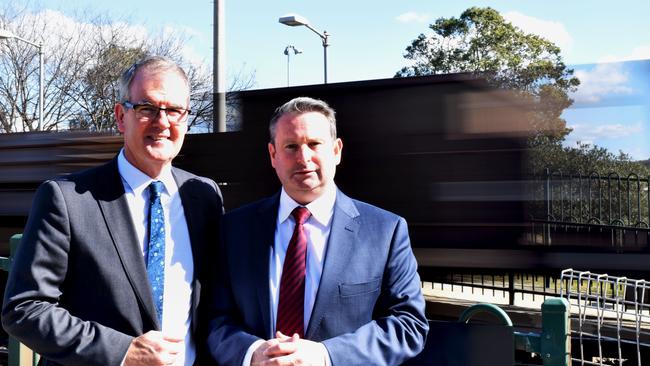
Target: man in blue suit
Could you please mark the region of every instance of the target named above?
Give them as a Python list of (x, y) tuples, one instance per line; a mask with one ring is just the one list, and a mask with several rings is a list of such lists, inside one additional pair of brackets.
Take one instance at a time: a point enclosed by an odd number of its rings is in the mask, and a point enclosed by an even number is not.
[(213, 297), (214, 317), (210, 324), (208, 346), (214, 358), (222, 365), (384, 365), (397, 365), (414, 356), (422, 350), (428, 330), (416, 261), (412, 252), (405, 220), (391, 213), (348, 197), (338, 190), (333, 180), (336, 168), (340, 162), (343, 144), (337, 136), (334, 110), (323, 101), (302, 97), (291, 100), (277, 109), (270, 123), (270, 141), (268, 148), (271, 162), (282, 184), (281, 193), (230, 212), (223, 219), (221, 260), (216, 290)]

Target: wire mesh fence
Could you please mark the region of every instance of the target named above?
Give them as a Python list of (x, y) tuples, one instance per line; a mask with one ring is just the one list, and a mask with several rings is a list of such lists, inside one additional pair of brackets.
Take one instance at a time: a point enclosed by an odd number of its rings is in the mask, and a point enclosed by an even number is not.
[(650, 364), (650, 282), (646, 281), (570, 269), (566, 269), (561, 273), (561, 296), (567, 299), (571, 306), (572, 328), (571, 334), (575, 344), (572, 353), (573, 365), (615, 365), (624, 366)]

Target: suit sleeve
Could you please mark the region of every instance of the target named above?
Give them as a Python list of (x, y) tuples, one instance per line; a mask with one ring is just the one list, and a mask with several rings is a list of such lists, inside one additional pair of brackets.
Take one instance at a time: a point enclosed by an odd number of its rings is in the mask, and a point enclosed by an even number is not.
[(231, 245), (236, 245), (229, 242), (228, 228), (228, 216), (224, 216), (222, 220), (223, 225), (220, 231), (219, 262), (217, 268), (217, 277), (211, 299), (213, 317), (209, 324), (208, 347), (213, 357), (219, 365), (228, 366), (241, 366), (248, 349), (254, 342), (262, 339), (245, 331), (241, 325), (245, 323), (242, 319), (243, 315), (236, 304), (230, 275), (228, 259), (231, 255), (230, 251)]
[(346, 365), (398, 365), (418, 354), (423, 348), (428, 330), (428, 324), (424, 312), (425, 308), (416, 261), (411, 248), (406, 222), (403, 218), (399, 218), (392, 237), (382, 285), (382, 292), (376, 304), (373, 314), (373, 320), (352, 332), (341, 335), (322, 341), (329, 353), (333, 366)]
[(39, 187), (36, 193), (28, 222), (24, 232), (22, 241), (16, 253), (8, 279), (2, 310), (2, 325), (8, 333), (47, 359), (68, 365), (119, 365), (129, 347), (132, 337), (97, 323), (83, 320), (72, 315), (59, 304), (64, 292), (64, 286), (71, 247), (69, 216), (64, 196), (58, 183), (49, 180)]

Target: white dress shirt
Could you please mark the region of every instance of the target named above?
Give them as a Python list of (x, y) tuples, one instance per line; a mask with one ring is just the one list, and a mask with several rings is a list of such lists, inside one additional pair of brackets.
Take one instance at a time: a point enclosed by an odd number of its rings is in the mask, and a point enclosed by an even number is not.
[[(306, 269), (305, 284), (304, 313), (304, 331), (306, 332), (314, 305), (322, 274), (327, 244), (331, 230), (331, 224), (336, 196), (336, 186), (331, 185), (320, 197), (305, 206), (309, 211), (311, 215), (303, 225), (307, 239)], [(270, 313), (271, 332), (275, 337), (278, 304), (279, 300), (279, 289), (284, 262), (289, 243), (295, 227), (295, 220), (291, 214), (294, 209), (301, 205), (291, 198), (282, 187), (280, 199), (273, 247), (269, 259)], [(263, 342), (258, 340), (250, 346), (245, 356), (243, 366), (249, 366), (253, 351)], [(322, 346), (326, 364), (330, 364), (326, 348)]]
[[(306, 269), (305, 284), (304, 313), (304, 328), (305, 334), (310, 319), (322, 273), (325, 250), (331, 227), (331, 221), (336, 194), (336, 189), (330, 189), (317, 199), (305, 206), (311, 214), (307, 221), (303, 225), (307, 239)], [(272, 334), (275, 334), (279, 296), (279, 289), (284, 261), (290, 240), (295, 227), (295, 220), (291, 214), (293, 210), (301, 205), (296, 202), (282, 189), (280, 199), (273, 249), (270, 256), (269, 270), (271, 303), (271, 324)]]
[[(185, 343), (184, 354), (179, 357), (174, 366), (192, 366), (196, 356), (195, 344), (191, 332), (191, 308), (194, 272), (192, 251), (188, 229), (178, 188), (171, 171), (170, 167), (163, 171), (157, 180), (161, 181), (165, 188), (161, 196), (161, 200), (165, 222), (165, 269), (162, 324), (162, 332), (167, 335), (184, 339)], [(125, 195), (143, 256), (145, 255), (148, 236), (149, 186), (153, 179), (139, 170), (126, 160), (123, 149), (118, 156), (118, 169), (121, 176), (125, 191)]]

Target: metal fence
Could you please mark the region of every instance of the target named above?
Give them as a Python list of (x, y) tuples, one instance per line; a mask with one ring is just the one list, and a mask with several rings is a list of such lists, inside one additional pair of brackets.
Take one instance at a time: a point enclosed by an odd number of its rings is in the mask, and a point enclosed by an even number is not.
[(645, 281), (569, 269), (562, 272), (562, 296), (571, 304), (572, 329), (571, 336), (579, 346), (573, 348), (572, 359), (580, 365), (615, 365), (624, 366), (650, 364), (650, 282)]
[(423, 284), (423, 288), (433, 294), (456, 296), (466, 295), (471, 298), (489, 299), (493, 302), (510, 305), (533, 306), (538, 307), (547, 297), (555, 297), (560, 294), (561, 286), (559, 276), (536, 274), (521, 272), (484, 273), (484, 272), (459, 271), (443, 273), (427, 276), (427, 282)]
[(545, 175), (533, 189), (534, 200), (529, 205), (531, 224), (528, 240), (529, 244), (540, 244), (548, 246), (583, 246), (613, 249), (619, 251), (636, 251), (648, 249), (650, 234), (649, 224), (650, 210), (648, 191), (650, 184), (650, 177), (641, 177), (634, 173), (624, 176), (614, 173), (603, 175), (592, 173), (588, 175), (578, 174), (565, 174), (561, 172), (551, 172), (547, 170)]

